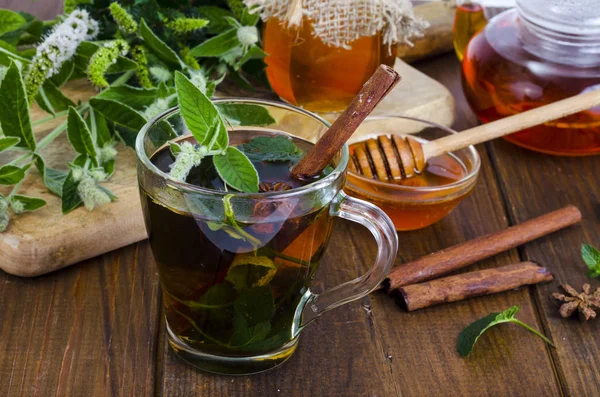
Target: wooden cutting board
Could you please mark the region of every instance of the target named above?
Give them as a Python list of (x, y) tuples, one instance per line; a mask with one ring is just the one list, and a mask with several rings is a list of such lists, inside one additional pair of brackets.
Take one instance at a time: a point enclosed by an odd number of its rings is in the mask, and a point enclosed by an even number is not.
[[(45, 207), (37, 211), (13, 217), (7, 230), (0, 234), (0, 269), (14, 275), (29, 277), (44, 274), (144, 239), (146, 235), (136, 179), (135, 156), (133, 149), (120, 146), (118, 152), (116, 172), (105, 185), (118, 196), (119, 200), (90, 212), (81, 207), (66, 215), (62, 215), (60, 199), (46, 189), (37, 170), (32, 170), (18, 193), (43, 198), (48, 203)], [(449, 127), (454, 121), (454, 99), (446, 88), (398, 59), (395, 67), (402, 77), (402, 81), (377, 108), (374, 114), (383, 115), (404, 115), (433, 121)], [(75, 157), (64, 134), (41, 152), (51, 168), (61, 168)], [(63, 92), (75, 102), (86, 99), (95, 92), (84, 80), (70, 83)], [(63, 120), (52, 120), (36, 130), (36, 136), (40, 139)], [(368, 134), (377, 131), (377, 123), (369, 123), (369, 128), (364, 128), (357, 134)], [(48, 116), (36, 106), (32, 111), (33, 120)], [(5, 156), (0, 156), (0, 165), (9, 161)], [(8, 195), (8, 189), (2, 188), (0, 193)], [(406, 128), (398, 124), (399, 131)]]

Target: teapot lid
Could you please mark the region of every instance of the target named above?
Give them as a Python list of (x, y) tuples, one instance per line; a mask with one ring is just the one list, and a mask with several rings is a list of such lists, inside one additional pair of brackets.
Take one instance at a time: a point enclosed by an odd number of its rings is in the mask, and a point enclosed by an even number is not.
[(517, 5), (520, 15), (526, 18), (531, 22), (541, 27), (565, 34), (569, 35), (586, 36), (591, 36), (600, 35), (600, 6), (598, 6), (598, 0), (517, 0)]

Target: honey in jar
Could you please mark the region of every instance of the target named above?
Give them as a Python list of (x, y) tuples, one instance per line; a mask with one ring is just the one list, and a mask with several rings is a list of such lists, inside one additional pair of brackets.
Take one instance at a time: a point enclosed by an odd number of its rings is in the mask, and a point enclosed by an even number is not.
[(464, 53), (471, 38), (481, 31), (486, 26), (487, 22), (483, 6), (478, 3), (469, 1), (458, 1), (455, 16), (453, 27), (453, 43), (456, 54), (459, 60), (462, 61), (464, 57)]
[[(355, 156), (356, 150), (361, 147), (365, 150), (365, 142), (360, 142), (350, 145), (350, 151), (351, 157), (347, 181), (344, 190), (350, 195), (366, 200), (380, 207), (392, 220), (397, 230), (402, 231), (418, 229), (431, 225), (444, 217), (471, 191), (473, 183), (458, 183), (464, 181), (469, 172), (467, 165), (454, 154), (446, 154), (429, 159), (425, 169), (421, 172), (410, 178), (394, 180), (390, 178), (383, 180), (378, 179), (374, 163), (370, 155), (367, 156), (370, 170), (362, 170)], [(369, 173), (373, 178), (366, 177)]]
[(263, 33), (264, 50), (268, 54), (265, 59), (267, 66), (266, 73), (272, 88), (280, 98), (293, 105), (317, 112), (334, 112), (343, 111), (360, 90), (381, 63), (393, 67), (396, 54), (396, 45), (384, 45), (380, 31), (372, 36), (359, 37), (344, 48), (325, 44), (320, 37), (313, 35), (310, 21), (306, 16), (298, 27), (288, 27), (275, 16), (266, 21)]
[[(463, 88), (469, 104), (482, 122), (488, 122), (519, 113), (588, 91), (600, 88), (600, 9), (597, 5), (597, 0), (575, 0), (567, 2), (560, 0), (518, 0), (516, 9), (507, 11), (491, 19), (487, 26), (469, 42), (462, 66)], [(504, 139), (530, 149), (555, 155), (588, 155), (600, 153), (600, 106), (582, 112), (513, 134)]]

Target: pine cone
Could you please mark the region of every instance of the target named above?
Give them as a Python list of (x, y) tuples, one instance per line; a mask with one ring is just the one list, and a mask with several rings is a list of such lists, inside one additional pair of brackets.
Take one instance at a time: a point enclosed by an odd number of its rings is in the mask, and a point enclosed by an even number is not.
[(567, 284), (560, 285), (567, 294), (553, 293), (552, 296), (555, 300), (562, 303), (559, 310), (559, 314), (564, 318), (571, 316), (577, 312), (581, 321), (586, 321), (597, 317), (596, 311), (600, 310), (600, 286), (595, 291), (591, 292), (591, 286), (588, 284), (584, 284), (582, 293), (578, 293), (574, 288)]

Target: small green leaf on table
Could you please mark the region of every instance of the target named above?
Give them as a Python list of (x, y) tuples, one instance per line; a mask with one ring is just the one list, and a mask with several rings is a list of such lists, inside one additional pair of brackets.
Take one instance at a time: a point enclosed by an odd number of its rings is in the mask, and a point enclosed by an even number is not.
[(28, 22), (19, 14), (15, 12), (8, 10), (4, 9), (0, 9), (0, 35), (9, 32), (13, 31), (21, 27)]
[(224, 118), (233, 125), (240, 126), (266, 126), (274, 124), (276, 121), (265, 107), (253, 104), (235, 103), (216, 104), (219, 111)]
[(257, 161), (291, 161), (296, 160), (301, 157), (303, 153), (289, 138), (282, 136), (262, 136), (252, 139), (250, 142), (240, 145), (240, 150), (244, 152), (249, 159)]
[(551, 341), (549, 340), (543, 335), (528, 325), (515, 318), (516, 315), (519, 310), (519, 306), (514, 306), (502, 312), (498, 313), (492, 313), (472, 323), (461, 332), (459, 336), (457, 348), (461, 356), (465, 357), (469, 356), (472, 351), (474, 346), (479, 338), (485, 331), (494, 326), (503, 323), (514, 323), (522, 326), (542, 339), (547, 343), (554, 347)]
[(74, 107), (69, 107), (67, 131), (68, 140), (76, 151), (81, 154), (86, 155), (97, 165), (97, 153), (93, 137), (85, 122)]
[(588, 275), (590, 277), (595, 278), (600, 276), (600, 251), (594, 247), (590, 245), (586, 244), (582, 244), (581, 254), (583, 260), (589, 268)]
[(5, 136), (10, 137), (16, 137), (21, 140), (16, 146), (27, 148), (34, 152), (36, 146), (36, 142), (32, 130), (27, 96), (20, 70), (14, 62), (11, 62), (0, 87), (0, 91), (7, 94), (0, 95), (0, 126)]
[(30, 165), (23, 167), (19, 167), (12, 165), (6, 165), (1, 167), (0, 168), (0, 185), (12, 185), (18, 183), (24, 179), (26, 172)]
[(241, 44), (237, 36), (237, 28), (233, 28), (208, 40), (207, 40), (190, 50), (190, 55), (197, 57), (217, 57), (226, 53)]
[(78, 183), (74, 180), (72, 171), (70, 171), (67, 176), (63, 184), (62, 189), (62, 201), (61, 205), (63, 214), (66, 214), (72, 211), (84, 203), (77, 192)]
[(16, 145), (20, 142), (20, 139), (16, 137), (7, 137), (5, 138), (0, 138), (0, 152), (1, 152), (10, 148)]
[(186, 125), (200, 146), (205, 146), (210, 150), (224, 150), (229, 145), (229, 139), (225, 125), (217, 109), (207, 96), (190, 81), (186, 76), (179, 72), (175, 72), (175, 81), (181, 114), (184, 120)]
[(21, 195), (14, 195), (12, 198), (13, 201), (17, 201), (23, 205), (23, 211), (33, 211), (42, 207), (46, 205), (46, 201), (40, 198), (33, 197)]
[(140, 23), (139, 32), (144, 41), (148, 48), (150, 48), (155, 55), (161, 59), (161, 60), (170, 64), (180, 66), (181, 62), (179, 58), (175, 52), (165, 43), (157, 36), (151, 30), (143, 19), (142, 19)]
[(146, 121), (143, 115), (131, 107), (127, 105), (111, 99), (109, 99), (94, 97), (89, 102), (93, 109), (109, 120), (116, 124), (138, 131), (145, 125)]
[(259, 176), (254, 166), (246, 155), (238, 149), (234, 147), (228, 147), (224, 155), (217, 155), (213, 156), (213, 161), (217, 172), (222, 180), (228, 185), (241, 192), (254, 193), (258, 192)]
[(66, 178), (67, 178), (68, 172), (54, 169), (46, 166), (44, 160), (40, 155), (35, 155), (35, 163), (36, 167), (40, 173), (47, 188), (53, 193), (60, 197), (62, 196), (62, 190), (63, 184)]

